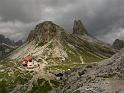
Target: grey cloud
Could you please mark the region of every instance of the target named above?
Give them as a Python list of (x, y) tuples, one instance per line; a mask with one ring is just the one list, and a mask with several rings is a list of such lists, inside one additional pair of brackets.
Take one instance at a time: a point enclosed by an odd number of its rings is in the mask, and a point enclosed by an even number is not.
[(5, 21), (13, 21), (17, 20), (25, 22), (29, 22), (34, 21), (39, 19), (40, 13), (40, 5), (37, 5), (39, 4), (34, 1), (36, 0), (1, 0), (0, 3), (0, 16), (3, 17), (4, 22)]
[[(15, 33), (17, 35), (13, 36), (10, 37), (13, 37), (15, 39), (18, 35), (22, 38), (26, 35), (23, 35), (29, 33), (29, 26), (22, 26), (24, 25), (34, 23), (34, 24), (47, 20), (51, 20), (63, 27), (67, 30), (70, 31), (72, 31), (72, 27), (74, 18), (81, 19), (88, 30), (89, 32), (90, 33), (101, 40), (106, 42), (111, 43), (114, 39), (119, 38), (123, 39), (122, 36), (124, 25), (124, 8), (123, 3), (124, 5), (124, 0), (3, 0), (1, 1), (0, 2), (0, 21), (2, 17), (2, 20), (1, 24), (3, 23), (7, 23), (8, 21), (12, 23), (16, 21), (17, 21), (23, 24), (19, 27), (21, 28), (17, 28), (16, 25), (13, 26), (14, 30), (13, 32), (11, 28), (10, 31)], [(31, 30), (33, 28), (31, 24), (30, 26)], [(0, 26), (0, 34), (2, 30), (1, 31), (1, 26)], [(121, 33), (121, 35), (115, 35), (118, 34)]]
[(33, 30), (33, 25), (35, 25), (35, 23), (30, 23), (30, 24), (19, 22), (21, 21), (15, 21), (13, 22), (10, 21), (6, 22), (0, 22), (0, 34), (4, 34), (5, 36), (10, 38), (11, 39), (16, 41), (21, 40), (25, 40), (28, 35), (28, 33), (29, 33), (32, 28)]

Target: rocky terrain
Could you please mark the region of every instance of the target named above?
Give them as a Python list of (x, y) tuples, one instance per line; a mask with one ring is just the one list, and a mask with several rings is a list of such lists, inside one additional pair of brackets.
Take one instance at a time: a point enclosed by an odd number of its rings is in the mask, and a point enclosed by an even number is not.
[(69, 71), (65, 73), (64, 72), (64, 76), (62, 82), (63, 82), (57, 92), (58, 93), (124, 93), (124, 61), (124, 49), (121, 50), (121, 51), (110, 58), (101, 62), (100, 62), (97, 64), (95, 64), (85, 65), (79, 68), (75, 69), (71, 70), (73, 71)]
[[(72, 76), (74, 72), (70, 71), (70, 70), (81, 66), (85, 67), (87, 63), (88, 64), (94, 64), (104, 59), (110, 58), (111, 56), (117, 52), (118, 51), (110, 46), (110, 45), (100, 41), (89, 35), (89, 34), (85, 28), (84, 28), (83, 24), (80, 20), (76, 21), (75, 19), (74, 24), (73, 30), (74, 28), (74, 30), (72, 34), (67, 33), (63, 28), (57, 25), (50, 21), (46, 21), (37, 25), (34, 30), (32, 30), (24, 44), (9, 54), (9, 56), (5, 59), (1, 61), (0, 68), (0, 93), (47, 93), (50, 91), (51, 93), (55, 93), (61, 82), (61, 81), (56, 80), (54, 73), (59, 72), (64, 72), (68, 71), (72, 72)], [(28, 55), (32, 55), (35, 59), (40, 65), (40, 67), (35, 69), (30, 70), (22, 66), (21, 63), (23, 57), (27, 56)], [(64, 78), (69, 80), (70, 84), (72, 84), (73, 82), (76, 83), (75, 80), (80, 76), (84, 73), (82, 72), (81, 72), (79, 76), (77, 75), (79, 74), (73, 75), (77, 78), (76, 79), (71, 76), (70, 75), (70, 79), (68, 76), (64, 76)], [(65, 87), (69, 85), (67, 80), (64, 85), (59, 92), (64, 93), (68, 93), (68, 91)], [(85, 72), (88, 72), (87, 75), (94, 74), (87, 71)], [(92, 65), (91, 68), (89, 65), (89, 70), (92, 69)], [(69, 91), (73, 91), (69, 93), (72, 93), (74, 91), (70, 89)], [(85, 80), (81, 82), (85, 82), (87, 80)], [(72, 86), (73, 90), (75, 87), (73, 89), (73, 87), (74, 83)], [(83, 71), (83, 68), (80, 70)], [(92, 71), (95, 73), (95, 70)], [(78, 89), (78, 87), (77, 86), (76, 89)]]
[[(27, 42), (24, 44), (19, 48), (12, 53), (11, 52), (10, 59), (21, 59), (25, 56), (29, 54), (32, 54), (38, 61), (39, 59), (41, 63), (42, 62), (46, 64), (53, 65), (53, 64), (55, 65), (63, 63), (64, 64), (73, 64), (77, 63), (80, 64), (93, 62), (97, 62), (103, 59), (111, 57), (111, 56), (117, 51), (110, 46), (88, 35), (86, 30), (84, 30), (83, 25), (80, 20), (76, 22), (80, 25), (75, 25), (76, 23), (74, 21), (74, 26), (73, 28), (78, 30), (74, 30), (73, 34), (69, 34), (66, 32), (65, 32), (63, 28), (57, 25), (50, 21), (46, 21), (37, 25), (34, 30), (32, 30), (28, 37)], [(80, 29), (77, 29), (78, 28)], [(78, 33), (79, 32), (81, 33)], [(84, 34), (81, 34), (82, 33)]]
[(20, 40), (16, 42), (12, 40), (10, 40), (10, 39), (5, 37), (4, 35), (0, 34), (0, 60), (6, 56), (7, 56), (8, 52), (9, 54), (10, 52), (23, 44), (22, 40)]
[(4, 43), (8, 45), (15, 46), (19, 46), (23, 44), (22, 40), (16, 41), (16, 42), (8, 38), (1, 34), (0, 35), (0, 44)]
[(0, 60), (1, 60), (6, 57), (8, 53), (9, 53), (15, 49), (16, 49), (16, 46), (6, 45), (8, 44), (3, 43), (1, 44), (0, 45)]
[(123, 48), (124, 46), (124, 41), (122, 40), (117, 39), (113, 42), (112, 46), (114, 46), (112, 47), (119, 50)]

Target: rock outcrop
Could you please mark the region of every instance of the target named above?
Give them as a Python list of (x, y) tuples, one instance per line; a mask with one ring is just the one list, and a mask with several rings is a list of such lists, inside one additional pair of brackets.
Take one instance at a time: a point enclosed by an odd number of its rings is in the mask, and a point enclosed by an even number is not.
[(124, 41), (122, 40), (117, 39), (113, 42), (112, 46), (114, 46), (112, 47), (119, 50), (123, 48), (124, 46)]
[(103, 61), (97, 64), (95, 64), (85, 65), (81, 67), (65, 73), (62, 82), (63, 82), (57, 92), (58, 93), (124, 93), (124, 61), (124, 49), (123, 49), (118, 53), (114, 55), (114, 56), (109, 59)]
[(4, 35), (0, 34), (0, 44), (5, 43), (9, 45), (14, 45), (14, 41), (10, 40), (10, 39), (5, 37)]
[(62, 32), (60, 31), (63, 31), (63, 29), (57, 25), (50, 21), (46, 21), (42, 23), (41, 23), (36, 26), (34, 30), (30, 31), (32, 32), (30, 33), (28, 38), (27, 41), (32, 41), (33, 40), (40, 41), (46, 43), (50, 41), (53, 37), (57, 37), (58, 34)]
[(87, 35), (88, 33), (83, 24), (81, 21), (82, 20), (74, 20), (73, 33), (74, 34), (83, 35)]
[(24, 43), (22, 42), (24, 41), (20, 40), (16, 42), (15, 43), (16, 46), (20, 46)]
[(5, 37), (4, 35), (0, 34), (0, 60), (5, 57), (8, 53), (13, 52), (11, 51), (15, 49), (13, 48), (15, 48), (22, 45), (23, 44), (22, 40), (20, 40), (16, 42), (12, 40), (10, 40), (10, 39)]
[(1, 60), (5, 57), (16, 48), (18, 47), (14, 46), (8, 45), (4, 43), (3, 43), (1, 44), (0, 45), (0, 60)]
[(16, 42), (10, 39), (5, 37), (4, 35), (0, 34), (0, 44), (4, 43), (8, 45), (17, 46), (19, 46), (23, 44), (22, 40), (20, 40)]

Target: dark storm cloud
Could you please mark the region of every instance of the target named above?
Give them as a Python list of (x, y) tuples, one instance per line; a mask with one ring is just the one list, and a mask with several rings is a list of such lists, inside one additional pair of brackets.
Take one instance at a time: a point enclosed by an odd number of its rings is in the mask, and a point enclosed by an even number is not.
[[(97, 31), (102, 29), (102, 30), (107, 28), (105, 27), (109, 27), (113, 25), (118, 23), (123, 20), (124, 12), (124, 5), (123, 7), (124, 1), (122, 0), (111, 0), (105, 3), (103, 8), (102, 8), (98, 11), (96, 11), (96, 15), (94, 17), (93, 21), (91, 21), (90, 25), (89, 23), (90, 28), (94, 29), (92, 30), (97, 30)], [(94, 23), (97, 25), (92, 25)]]
[[(10, 32), (17, 33), (21, 33), (14, 36), (12, 35), (11, 37), (15, 38), (14, 39), (19, 37), (20, 35), (20, 39), (25, 37), (26, 32), (28, 32), (33, 28), (32, 25), (36, 25), (36, 24), (45, 20), (51, 20), (60, 25), (64, 27), (66, 30), (71, 31), (72, 31), (73, 20), (76, 18), (77, 19), (81, 19), (88, 30), (89, 32), (90, 33), (101, 40), (110, 43), (115, 39), (117, 38), (124, 39), (123, 37), (124, 33), (123, 34), (124, 22), (124, 8), (123, 3), (124, 5), (124, 0), (1, 0), (0, 3), (0, 16), (1, 22), (0, 20), (0, 25), (4, 23), (5, 26), (9, 27), (7, 31)], [(0, 26), (0, 32), (6, 34), (5, 30)], [(10, 29), (8, 22), (7, 24), (8, 20), (10, 24), (15, 24), (13, 25), (13, 29)], [(18, 22), (19, 24), (20, 22), (20, 28), (19, 26)], [(18, 26), (16, 25), (17, 23), (18, 25)]]
[(38, 4), (39, 3), (37, 3), (33, 0), (1, 0), (0, 3), (0, 16), (3, 17), (4, 22), (5, 21), (13, 21), (17, 20), (21, 21), (26, 22), (34, 21), (38, 19), (40, 15), (40, 8)]

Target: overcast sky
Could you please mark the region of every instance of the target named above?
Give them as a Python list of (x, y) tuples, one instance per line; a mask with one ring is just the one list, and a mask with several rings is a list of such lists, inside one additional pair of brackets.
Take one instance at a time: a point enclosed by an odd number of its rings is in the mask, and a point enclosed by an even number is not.
[(112, 43), (114, 39), (118, 38), (124, 40), (124, 0), (0, 0), (0, 34), (3, 34), (12, 39), (17, 40), (22, 39), (24, 40), (27, 36), (31, 29), (32, 29), (36, 26), (35, 25), (46, 20), (50, 20), (61, 26), (63, 26), (65, 30), (72, 31), (73, 22), (74, 18), (79, 19), (81, 19), (89, 33), (90, 33), (97, 38), (103, 41), (108, 43)]

